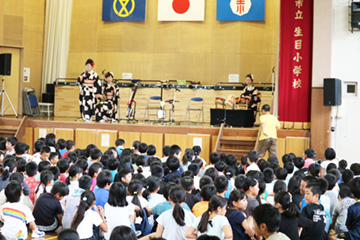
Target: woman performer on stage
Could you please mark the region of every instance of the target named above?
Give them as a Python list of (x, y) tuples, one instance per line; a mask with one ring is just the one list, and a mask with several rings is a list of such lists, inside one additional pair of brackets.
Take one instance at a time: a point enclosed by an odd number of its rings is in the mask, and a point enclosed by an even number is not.
[(256, 114), (257, 108), (257, 103), (261, 101), (260, 96), (259, 98), (258, 92), (254, 85), (253, 84), (253, 76), (252, 74), (248, 74), (247, 76), (246, 74), (246, 79), (245, 83), (246, 85), (243, 90), (242, 94), (240, 95), (241, 99), (246, 99), (244, 100), (248, 101), (248, 108), (249, 110), (253, 110)]
[(101, 83), (97, 74), (93, 69), (94, 65), (94, 61), (92, 59), (88, 59), (85, 64), (86, 69), (83, 72), (78, 79), (80, 90), (79, 96), (80, 112), (82, 117), (85, 122), (91, 122), (92, 114), (93, 116), (95, 112), (96, 102), (96, 98), (101, 92)]
[(106, 102), (101, 103), (97, 105), (96, 110), (96, 120), (101, 122), (102, 123), (109, 121), (115, 122), (118, 121), (118, 116), (117, 112), (119, 95), (119, 89), (117, 85), (113, 83), (114, 74), (111, 72), (109, 72), (105, 74), (106, 82), (104, 86), (103, 87), (103, 91), (104, 95), (103, 98)]

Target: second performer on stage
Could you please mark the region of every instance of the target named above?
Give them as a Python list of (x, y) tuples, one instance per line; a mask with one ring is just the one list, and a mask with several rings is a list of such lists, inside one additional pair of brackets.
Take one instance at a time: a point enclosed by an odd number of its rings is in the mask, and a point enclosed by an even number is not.
[(119, 89), (117, 85), (113, 82), (114, 75), (111, 71), (105, 74), (106, 83), (102, 88), (102, 90), (104, 95), (101, 96), (101, 102), (97, 105), (96, 110), (96, 120), (102, 123), (109, 121), (113, 122), (117, 122), (119, 119), (119, 117), (117, 113), (118, 107), (118, 101), (120, 97), (119, 94)]

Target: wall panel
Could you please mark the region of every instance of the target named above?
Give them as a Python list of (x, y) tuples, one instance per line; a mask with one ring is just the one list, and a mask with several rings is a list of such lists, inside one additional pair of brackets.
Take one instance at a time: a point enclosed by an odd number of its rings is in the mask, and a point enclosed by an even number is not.
[(152, 144), (153, 145), (156, 147), (156, 156), (161, 157), (162, 157), (162, 149), (164, 145), (163, 142), (163, 134), (161, 133), (143, 133), (142, 131), (141, 136), (141, 142), (145, 142), (148, 145)]
[(202, 158), (209, 164), (209, 156), (211, 151), (210, 148), (210, 135), (202, 135), (188, 134), (187, 139), (187, 148), (192, 148), (194, 145), (198, 145), (201, 141), (201, 145), (200, 146), (202, 149), (200, 156)]
[(70, 140), (74, 140), (74, 130), (72, 129), (56, 128), (55, 127), (54, 131), (57, 140), (61, 138), (65, 140), (65, 141)]
[(54, 128), (40, 128), (36, 127), (38, 128), (34, 128), (34, 143), (38, 138), (43, 137), (47, 136), (46, 135), (50, 133), (54, 133)]
[(170, 146), (175, 144), (179, 145), (182, 150), (182, 155), (183, 155), (185, 150), (187, 147), (187, 142), (188, 136), (184, 134), (165, 134), (165, 140), (164, 145), (170, 145)]
[(110, 147), (111, 147), (115, 146), (115, 142), (117, 139), (117, 131), (103, 130), (97, 130), (96, 135), (96, 140), (95, 145), (103, 152), (104, 152)]
[[(118, 138), (124, 139), (125, 141), (125, 148), (130, 148), (131, 150), (133, 142), (137, 140), (137, 141), (141, 141), (140, 132), (129, 132), (119, 131), (118, 134)], [(115, 146), (115, 141), (114, 144)]]
[(96, 132), (98, 131), (91, 129), (76, 129), (75, 132), (75, 140), (76, 138), (75, 144), (76, 148), (84, 149), (90, 144), (94, 144), (96, 141)]

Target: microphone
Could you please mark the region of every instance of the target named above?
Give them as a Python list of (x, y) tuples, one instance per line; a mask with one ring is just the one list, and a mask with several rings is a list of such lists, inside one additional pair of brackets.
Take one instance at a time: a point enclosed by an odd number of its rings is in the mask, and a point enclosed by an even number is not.
[(179, 88), (178, 90), (176, 87), (175, 91), (181, 92)]
[(106, 69), (103, 69), (101, 73), (104, 74), (104, 73)]

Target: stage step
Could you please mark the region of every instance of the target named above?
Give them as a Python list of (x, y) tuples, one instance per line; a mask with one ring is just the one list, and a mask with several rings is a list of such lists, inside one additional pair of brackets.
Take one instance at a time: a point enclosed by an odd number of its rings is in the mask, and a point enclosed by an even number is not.
[(13, 119), (9, 118), (0, 118), (0, 136), (3, 137), (7, 138), (11, 136), (13, 136), (17, 137), (20, 141), (23, 136), (25, 131), (25, 122), (27, 118), (26, 116), (25, 116), (20, 119), (20, 118)]
[(242, 156), (247, 155), (249, 151), (253, 150), (255, 149), (258, 135), (258, 129), (243, 129), (235, 131), (230, 128), (226, 128), (223, 124), (219, 131), (218, 140), (215, 147), (215, 151), (219, 153), (232, 154), (236, 156), (239, 163)]
[(250, 150), (238, 149), (219, 149), (218, 152), (219, 154), (224, 153), (228, 155), (232, 154), (236, 156), (239, 163), (240, 161), (242, 156), (247, 155), (249, 151)]
[(17, 131), (18, 127), (14, 126), (0, 126), (0, 136), (4, 137), (6, 138), (11, 136), (15, 136), (15, 134)]
[(256, 142), (256, 138), (255, 140), (236, 139), (233, 139), (223, 138), (221, 139), (220, 140), (220, 144), (223, 145), (235, 145), (248, 146), (252, 146), (254, 147)]

